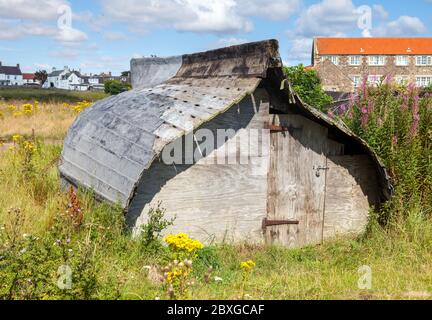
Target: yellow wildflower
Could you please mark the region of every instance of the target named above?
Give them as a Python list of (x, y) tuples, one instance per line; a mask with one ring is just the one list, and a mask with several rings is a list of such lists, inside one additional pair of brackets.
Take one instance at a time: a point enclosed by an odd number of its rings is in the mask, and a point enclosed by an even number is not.
[(18, 108), (14, 105), (9, 105), (8, 108), (9, 111), (12, 112), (16, 111), (17, 109)]
[(23, 138), (21, 135), (17, 134), (18, 135), (13, 135), (12, 139), (13, 141), (13, 142), (17, 143), (21, 141)]
[(13, 113), (13, 116), (16, 117), (20, 117), (24, 115), (24, 112), (20, 111), (17, 111)]
[(31, 104), (27, 104), (29, 103), (25, 104), (21, 107), (23, 107), (24, 114), (29, 115), (31, 115), (33, 112), (33, 105)]
[(79, 102), (74, 106), (72, 106), (72, 108), (75, 112), (79, 113), (88, 108), (92, 105), (92, 102), (90, 102), (85, 100), (80, 102)]
[(182, 251), (191, 253), (195, 251), (203, 248), (203, 244), (200, 241), (189, 238), (188, 234), (182, 233), (178, 233), (177, 235), (173, 235), (171, 234), (164, 238), (164, 240), (169, 246), (169, 247), (175, 251)]
[(23, 144), (23, 148), (26, 152), (30, 153), (34, 153), (36, 151), (36, 147), (34, 143), (30, 141), (25, 141)]
[(256, 265), (257, 264), (253, 261), (251, 260), (247, 260), (249, 261), (241, 262), (240, 266), (243, 271), (245, 272), (249, 272), (253, 270), (253, 269)]

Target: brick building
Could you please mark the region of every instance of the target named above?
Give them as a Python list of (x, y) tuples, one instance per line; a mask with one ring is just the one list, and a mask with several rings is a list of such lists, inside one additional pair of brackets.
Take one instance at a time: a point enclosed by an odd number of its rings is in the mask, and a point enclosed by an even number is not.
[(390, 76), (399, 83), (415, 82), (419, 86), (425, 86), (432, 85), (432, 38), (315, 38), (313, 42), (312, 65), (317, 71), (323, 83), (324, 90), (344, 92), (352, 91), (362, 83), (364, 77), (368, 77), (369, 84), (379, 83), (385, 76)]

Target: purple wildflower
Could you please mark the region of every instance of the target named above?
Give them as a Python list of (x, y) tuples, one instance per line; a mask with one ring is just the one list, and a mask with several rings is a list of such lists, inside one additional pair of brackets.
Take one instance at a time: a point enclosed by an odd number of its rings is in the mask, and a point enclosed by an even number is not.
[(408, 108), (410, 96), (409, 97), (408, 93), (404, 93), (403, 98), (403, 102), (401, 106), (401, 111), (403, 112), (407, 110)]
[(361, 118), (361, 124), (363, 128), (366, 128), (367, 124), (368, 126), (369, 120), (369, 114), (366, 112), (365, 114), (364, 112)]
[(393, 75), (391, 74), (387, 74), (385, 77), (384, 83), (385, 82), (387, 84), (391, 84), (393, 81)]
[(372, 114), (374, 110), (375, 105), (375, 101), (373, 99), (369, 99), (368, 101), (368, 105), (367, 109), (370, 115), (371, 114)]
[(348, 108), (347, 104), (342, 104), (340, 107), (340, 109), (341, 113), (345, 113), (346, 112)]
[(420, 116), (418, 113), (413, 116), (413, 122), (411, 127), (410, 132), (411, 137), (415, 137), (417, 135), (419, 122), (420, 122)]

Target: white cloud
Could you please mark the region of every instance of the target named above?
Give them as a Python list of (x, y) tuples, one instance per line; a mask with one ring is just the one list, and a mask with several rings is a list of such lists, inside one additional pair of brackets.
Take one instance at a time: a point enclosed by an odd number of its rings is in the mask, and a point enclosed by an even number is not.
[(66, 28), (59, 28), (57, 25), (58, 20), (65, 14), (64, 7), (69, 5), (68, 1), (62, 0), (40, 0), (36, 1), (30, 0), (0, 0), (0, 39), (12, 40), (27, 36), (35, 36), (50, 37), (64, 43), (73, 43), (85, 41), (89, 37), (84, 32), (70, 26)]
[(380, 26), (374, 31), (374, 35), (379, 36), (409, 36), (418, 35), (426, 32), (427, 29), (423, 22), (417, 17), (405, 16), (400, 16), (399, 18), (393, 21), (388, 22)]
[(103, 36), (105, 40), (112, 41), (117, 41), (126, 40), (128, 39), (127, 35), (121, 32), (106, 32)]
[(301, 0), (240, 0), (237, 5), (241, 7), (241, 12), (246, 16), (254, 16), (261, 17), (273, 20), (286, 20), (289, 18), (300, 9), (302, 2)]
[(87, 34), (77, 29), (71, 28), (64, 28), (57, 31), (59, 32), (55, 35), (55, 39), (56, 39), (61, 42), (66, 43), (77, 43), (87, 40), (88, 38)]
[(35, 23), (21, 23), (14, 21), (8, 21), (0, 19), (0, 40), (12, 40), (27, 36), (53, 36), (57, 33), (56, 29), (48, 26)]
[(232, 37), (228, 38), (222, 38), (215, 42), (209, 45), (209, 49), (214, 49), (226, 47), (243, 44), (248, 42), (248, 40), (240, 38)]
[(262, 17), (274, 20), (287, 20), (298, 10), (302, 1), (297, 0), (176, 0), (155, 1), (151, 0), (106, 0), (101, 3), (105, 16), (115, 21), (121, 21), (127, 23), (131, 30), (135, 32), (147, 32), (153, 28), (161, 27), (163, 28), (170, 27), (179, 31), (215, 33), (231, 33), (252, 31), (253, 25), (249, 17)]
[(311, 59), (312, 45), (313, 41), (312, 38), (300, 37), (296, 38), (295, 38), (290, 41), (290, 47), (288, 51), (288, 57), (289, 61), (288, 61), (284, 64), (291, 64), (292, 62), (296, 62), (296, 63), (304, 61), (310, 61)]
[(23, 19), (40, 21), (56, 19), (58, 16), (58, 9), (64, 5), (68, 5), (68, 1), (60, 0), (36, 0), (38, 1), (30, 0), (0, 0), (0, 17), (11, 19)]
[[(378, 16), (378, 18), (382, 19), (383, 20), (387, 20), (389, 18), (389, 14), (382, 5), (375, 4), (374, 6), (373, 4), (373, 9)], [(375, 18), (375, 15), (374, 16)]]
[(231, 0), (205, 1), (201, 0), (182, 0), (185, 6), (189, 8), (194, 17), (193, 19), (177, 22), (174, 26), (177, 30), (181, 31), (204, 32), (231, 33), (240, 31), (247, 32), (252, 30), (252, 23), (244, 18), (237, 14), (235, 8), (237, 5), (235, 1)]
[(217, 33), (243, 31), (249, 31), (251, 27), (250, 23), (245, 19), (237, 14), (235, 10), (236, 4), (233, 0), (220, 0), (216, 1), (204, 0), (176, 0), (158, 1), (146, 0), (142, 1), (134, 0), (107, 0), (102, 3), (103, 9), (108, 16), (115, 20), (127, 22), (133, 31), (139, 31), (144, 32), (154, 27), (173, 27), (178, 30), (182, 31), (203, 32), (213, 32)]
[(129, 61), (130, 57), (115, 57), (108, 55), (101, 55), (99, 56), (97, 55), (85, 60), (80, 63), (80, 68), (84, 70), (91, 70), (94, 72), (106, 72), (111, 71), (117, 74), (121, 72), (129, 69)]
[(308, 61), (311, 55), (313, 37), (323, 36), (334, 37), (341, 37), (354, 35), (366, 37), (377, 36), (404, 36), (417, 35), (426, 32), (426, 28), (422, 21), (416, 17), (402, 16), (393, 21), (389, 21), (389, 14), (382, 5), (373, 5), (372, 10), (372, 29), (363, 29), (359, 27), (358, 22), (364, 22), (359, 19), (361, 14), (359, 9), (367, 9), (367, 7), (356, 7), (352, 0), (323, 0), (305, 8), (296, 22), (296, 27), (294, 31), (286, 32), (291, 45), (288, 51), (288, 56), (289, 62)]
[(351, 0), (323, 0), (322, 2), (309, 6), (301, 15), (297, 22), (296, 34), (309, 37), (318, 36), (329, 36), (337, 34), (343, 34), (344, 32), (351, 31), (357, 27), (357, 22), (359, 15), (356, 11), (356, 7)]
[(79, 56), (80, 55), (78, 50), (76, 50), (69, 48), (64, 48), (62, 49), (56, 50), (49, 53), (49, 56), (56, 58), (68, 59), (69, 60), (77, 59)]

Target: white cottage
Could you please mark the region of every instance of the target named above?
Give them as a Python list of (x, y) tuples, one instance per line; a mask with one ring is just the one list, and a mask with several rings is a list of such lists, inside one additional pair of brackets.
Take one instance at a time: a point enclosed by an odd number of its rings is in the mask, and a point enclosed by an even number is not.
[(23, 77), (19, 63), (15, 66), (3, 66), (1, 61), (0, 64), (0, 86), (22, 86), (23, 84)]

